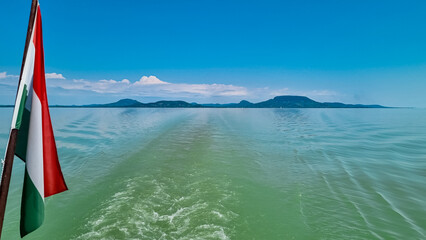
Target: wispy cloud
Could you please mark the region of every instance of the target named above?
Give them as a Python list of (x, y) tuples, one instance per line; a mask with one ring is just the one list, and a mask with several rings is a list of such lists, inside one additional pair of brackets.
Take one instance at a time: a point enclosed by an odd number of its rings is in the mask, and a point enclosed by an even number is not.
[[(59, 73), (46, 73), (47, 86), (51, 88), (59, 88), (63, 90), (50, 92), (59, 95), (75, 94), (80, 95), (85, 92), (90, 93), (101, 94), (98, 96), (133, 97), (141, 97), (165, 99), (185, 99), (189, 101), (214, 102), (227, 102), (243, 100), (243, 99), (255, 102), (266, 100), (273, 97), (281, 95), (301, 95), (309, 97), (319, 101), (336, 101), (340, 96), (337, 92), (325, 89), (321, 90), (297, 90), (286, 88), (271, 88), (267, 87), (261, 88), (250, 88), (229, 84), (219, 84), (221, 83), (205, 84), (173, 83), (161, 80), (156, 76), (143, 76), (138, 80), (133, 82), (128, 79), (117, 80), (111, 79), (105, 79), (94, 81), (83, 79), (68, 79)], [(11, 81), (18, 76), (13, 75), (9, 75), (5, 72), (0, 72), (0, 84), (7, 86), (16, 87), (17, 81)]]
[(284, 95), (298, 95), (312, 97), (331, 97), (336, 96), (339, 94), (337, 92), (328, 90), (312, 90), (304, 91), (296, 90), (292, 90), (288, 88), (283, 88), (281, 89), (273, 90), (269, 92), (269, 95), (275, 96)]
[(120, 97), (149, 97), (167, 99), (186, 99), (192, 101), (212, 101), (219, 102), (238, 101), (243, 99), (256, 102), (266, 100), (273, 97), (283, 95), (297, 95), (306, 96), (318, 101), (338, 101), (340, 96), (337, 92), (325, 89), (311, 90), (295, 90), (287, 88), (281, 88), (279, 89), (266, 87), (262, 88), (253, 88), (249, 89), (243, 86), (239, 86), (228, 84), (221, 84), (217, 83), (211, 84), (201, 84), (173, 83), (161, 80), (155, 76), (142, 76), (138, 81), (132, 82), (128, 79), (124, 79), (119, 81), (115, 80), (105, 80), (92, 81), (81, 79), (68, 80), (66, 79), (49, 79), (48, 84), (49, 87), (58, 87), (67, 90), (90, 91), (98, 94), (119, 96)]
[(45, 76), (46, 79), (65, 79), (65, 78), (62, 74), (54, 73), (46, 73)]
[(58, 87), (70, 90), (81, 90), (92, 91), (98, 93), (103, 93), (108, 94), (108, 93), (138, 96), (172, 97), (189, 97), (193, 96), (198, 97), (233, 96), (248, 96), (248, 91), (245, 87), (222, 84), (195, 84), (173, 83), (163, 81), (154, 76), (144, 76), (139, 80), (132, 83), (127, 78), (120, 81), (112, 80), (107, 80), (91, 81), (80, 79), (81, 80), (63, 81), (51, 81), (49, 86), (54, 87)]
[(7, 72), (0, 72), (0, 79), (11, 78), (16, 78), (20, 76), (17, 75), (8, 75)]
[(14, 75), (10, 75), (6, 73), (8, 72), (0, 72), (0, 82), (1, 88), (0, 95), (3, 94), (4, 94), (9, 91), (17, 91), (13, 89), (16, 89), (18, 82), (18, 77), (20, 76)]

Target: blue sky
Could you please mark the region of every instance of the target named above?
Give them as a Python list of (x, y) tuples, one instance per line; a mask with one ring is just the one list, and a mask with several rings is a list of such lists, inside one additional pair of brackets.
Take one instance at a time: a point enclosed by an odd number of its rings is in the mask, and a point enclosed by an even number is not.
[[(405, 106), (426, 107), (426, 1), (208, 1), (111, 1), (85, 0), (63, 1), (41, 0), (46, 68), (49, 100), (51, 104), (77, 104), (110, 102), (127, 97), (146, 102), (162, 99), (178, 99), (203, 103), (214, 102), (235, 102), (244, 99), (256, 102), (268, 99), (276, 95), (305, 95), (319, 101), (337, 101), (351, 103), (380, 104), (390, 106)], [(0, 104), (12, 104), (15, 96), (17, 77), (21, 64), (29, 13), (30, 0), (0, 1)]]

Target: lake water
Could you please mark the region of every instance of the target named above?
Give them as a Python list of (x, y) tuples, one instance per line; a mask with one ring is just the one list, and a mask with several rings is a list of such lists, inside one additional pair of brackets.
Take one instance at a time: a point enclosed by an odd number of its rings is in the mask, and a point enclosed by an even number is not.
[[(291, 239), (426, 239), (426, 110), (422, 109), (68, 109), (52, 108), (51, 112), (60, 160), (69, 191), (47, 198), (45, 223), (40, 228), (25, 239)], [(19, 239), (19, 218), (24, 164), (16, 157), (2, 239)], [(4, 154), (12, 113), (12, 108), (2, 108), (0, 112), (0, 155)]]

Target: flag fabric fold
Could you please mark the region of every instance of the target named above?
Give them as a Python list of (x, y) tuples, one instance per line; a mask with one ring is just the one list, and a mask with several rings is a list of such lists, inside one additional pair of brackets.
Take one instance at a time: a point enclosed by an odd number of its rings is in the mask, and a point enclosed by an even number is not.
[(44, 54), (42, 34), (42, 26), (40, 10), (40, 6), (37, 4), (36, 14), (29, 44), (27, 50), (21, 79), (16, 100), (12, 123), (12, 129), (19, 129), (15, 154), (25, 162), (25, 171), (23, 192), (21, 206), (21, 212), (20, 231), (22, 237), (35, 230), (40, 227), (44, 219), (44, 198), (67, 190), (58, 159), (57, 151), (49, 111), (46, 90), (44, 63)]

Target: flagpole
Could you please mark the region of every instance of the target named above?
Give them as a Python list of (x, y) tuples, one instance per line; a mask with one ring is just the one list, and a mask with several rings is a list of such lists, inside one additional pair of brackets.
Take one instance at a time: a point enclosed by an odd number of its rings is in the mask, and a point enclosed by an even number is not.
[[(14, 157), (15, 154), (16, 142), (18, 134), (18, 129), (12, 129), (10, 133), (9, 140), (7, 146), (5, 158), (3, 168), (1, 179), (0, 188), (0, 240), (1, 236), (4, 219), (5, 211), (11, 176)], [(27, 53), (33, 29), (38, 2), (38, 0), (32, 0), (32, 2), (28, 27), (25, 46), (18, 85), (18, 92), (19, 88), (27, 55)]]

